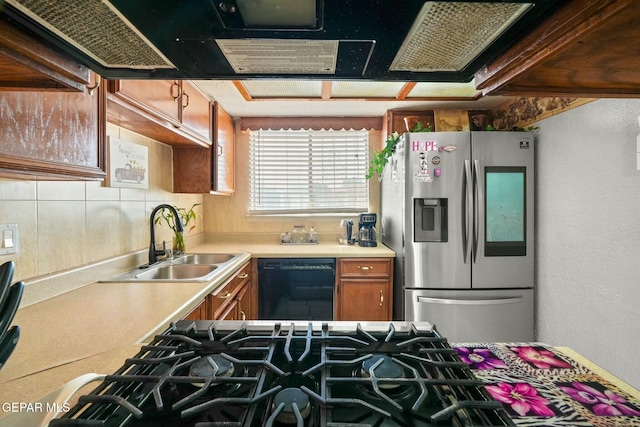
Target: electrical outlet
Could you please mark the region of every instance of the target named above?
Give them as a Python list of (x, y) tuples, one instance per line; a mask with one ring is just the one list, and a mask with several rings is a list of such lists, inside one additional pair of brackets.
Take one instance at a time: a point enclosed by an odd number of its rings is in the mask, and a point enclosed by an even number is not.
[(18, 231), (17, 224), (0, 224), (0, 255), (4, 255), (13, 254), (17, 252), (18, 239)]

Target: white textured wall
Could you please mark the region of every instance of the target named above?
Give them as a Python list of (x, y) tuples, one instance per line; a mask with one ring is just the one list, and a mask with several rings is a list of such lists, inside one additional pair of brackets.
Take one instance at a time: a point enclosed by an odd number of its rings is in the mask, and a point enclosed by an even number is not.
[(540, 342), (571, 347), (640, 390), (640, 172), (636, 168), (636, 139), (639, 133), (640, 100), (599, 100), (539, 122), (537, 140), (537, 310), (537, 337)]

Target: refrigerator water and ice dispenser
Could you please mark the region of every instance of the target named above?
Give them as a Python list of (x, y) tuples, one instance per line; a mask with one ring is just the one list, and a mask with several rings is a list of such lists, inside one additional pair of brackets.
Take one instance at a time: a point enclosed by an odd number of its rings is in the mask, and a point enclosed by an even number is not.
[(414, 242), (448, 242), (448, 218), (447, 214), (448, 198), (416, 198), (414, 201)]

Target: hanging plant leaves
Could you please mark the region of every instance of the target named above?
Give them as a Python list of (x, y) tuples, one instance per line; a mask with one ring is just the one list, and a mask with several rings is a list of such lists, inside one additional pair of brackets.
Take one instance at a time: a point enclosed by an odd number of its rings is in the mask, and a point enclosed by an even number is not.
[[(379, 152), (373, 151), (371, 164), (365, 177), (366, 179), (370, 179), (377, 174), (379, 179), (381, 180), (384, 169), (387, 164), (389, 159), (395, 151), (396, 146), (401, 136), (397, 131), (388, 136), (385, 142), (385, 147)], [(432, 129), (431, 125), (425, 127), (422, 123), (418, 121), (411, 127), (411, 132), (431, 132)]]

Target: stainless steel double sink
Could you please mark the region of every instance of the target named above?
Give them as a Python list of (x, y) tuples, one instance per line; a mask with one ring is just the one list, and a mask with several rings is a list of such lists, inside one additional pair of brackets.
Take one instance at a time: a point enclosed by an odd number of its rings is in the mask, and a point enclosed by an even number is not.
[(203, 282), (213, 279), (220, 270), (242, 254), (211, 253), (204, 253), (202, 254), (187, 254), (174, 258), (165, 260), (155, 264), (138, 267), (121, 274), (101, 280), (103, 282), (124, 282), (151, 281), (174, 282), (180, 281)]

